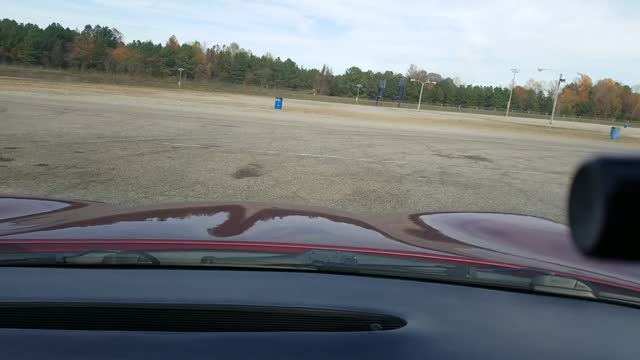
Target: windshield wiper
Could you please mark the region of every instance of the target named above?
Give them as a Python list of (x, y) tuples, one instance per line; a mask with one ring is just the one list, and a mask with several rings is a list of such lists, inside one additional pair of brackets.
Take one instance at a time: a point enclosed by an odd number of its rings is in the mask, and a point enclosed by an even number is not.
[(0, 265), (10, 266), (13, 265), (25, 266), (48, 265), (160, 265), (160, 261), (154, 256), (147, 252), (141, 251), (94, 250), (88, 250), (83, 252), (66, 254), (54, 253), (41, 253), (24, 255), (4, 254), (0, 254)]
[[(248, 258), (240, 257), (230, 257), (206, 256), (201, 259), (202, 265), (217, 267), (258, 267), (295, 270), (345, 274), (388, 276), (402, 278), (433, 280), (445, 282), (455, 282), (479, 285), (498, 286), (531, 290), (531, 277), (514, 273), (513, 269), (485, 268), (479, 268), (466, 265), (437, 262), (431, 262), (420, 259), (404, 258), (344, 251), (317, 249), (313, 249), (302, 253), (278, 255)], [(529, 274), (535, 273), (541, 275), (548, 274), (541, 271), (527, 270)]]
[(313, 249), (300, 253), (293, 254), (249, 253), (226, 251), (159, 251), (151, 252), (139, 251), (93, 250), (78, 253), (0, 254), (0, 265), (9, 266), (67, 266), (71, 265), (90, 266), (141, 266), (145, 267), (164, 266), (182, 266), (186, 267), (293, 270), (356, 275), (368, 275), (394, 277), (405, 279), (415, 279), (519, 290), (605, 301), (640, 306), (640, 297), (593, 290), (589, 283), (565, 276), (560, 276), (540, 270), (474, 266), (436, 262), (429, 262), (422, 259), (414, 259), (336, 250)]
[(330, 272), (356, 274), (361, 273), (370, 275), (374, 271), (384, 272), (401, 271), (406, 275), (410, 273), (439, 274), (451, 274), (455, 270), (466, 272), (465, 267), (458, 265), (439, 263), (432, 263), (421, 260), (406, 259), (344, 251), (311, 249), (302, 253), (254, 257), (230, 257), (206, 256), (201, 259), (201, 264), (207, 266), (258, 266), (304, 270), (310, 270), (322, 272)]
[[(597, 298), (592, 289), (582, 281), (568, 277), (551, 274), (542, 271), (528, 270), (530, 275), (534, 274), (534, 278), (519, 276), (511, 269), (485, 269), (456, 264), (431, 263), (421, 260), (403, 259), (384, 257), (373, 255), (331, 250), (310, 250), (303, 253), (262, 258), (258, 260), (261, 264), (267, 265), (296, 266), (300, 268), (325, 272), (408, 277), (424, 277), (430, 280), (441, 279), (447, 281), (455, 281), (478, 285), (494, 286), (498, 285), (529, 290), (536, 292), (595, 299)], [(204, 257), (202, 263), (216, 264), (216, 257)]]

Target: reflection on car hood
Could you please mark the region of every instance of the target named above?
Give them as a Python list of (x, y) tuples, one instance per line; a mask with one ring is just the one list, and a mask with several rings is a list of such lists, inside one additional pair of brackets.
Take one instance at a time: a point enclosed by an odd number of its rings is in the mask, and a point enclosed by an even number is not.
[(470, 259), (479, 262), (508, 264), (597, 279), (636, 290), (640, 288), (640, 267), (629, 263), (613, 262), (588, 258), (579, 253), (571, 241), (569, 229), (564, 225), (540, 218), (520, 215), (492, 213), (448, 213), (404, 214), (370, 217), (361, 217), (337, 211), (295, 206), (277, 206), (255, 203), (201, 203), (168, 205), (150, 208), (123, 210), (100, 203), (26, 198), (0, 198), (0, 252), (53, 250), (68, 251), (91, 248), (91, 244), (126, 244), (144, 249), (150, 246), (177, 249), (184, 247), (222, 245), (264, 250), (268, 246), (296, 245), (311, 248), (356, 249), (382, 253), (409, 253), (426, 254), (445, 259), (449, 257)]

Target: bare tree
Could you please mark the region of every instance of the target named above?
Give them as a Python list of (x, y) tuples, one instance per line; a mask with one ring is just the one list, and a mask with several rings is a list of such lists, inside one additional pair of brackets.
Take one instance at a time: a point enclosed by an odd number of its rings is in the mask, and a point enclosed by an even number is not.
[(333, 77), (331, 68), (327, 65), (323, 65), (322, 70), (316, 76), (314, 80), (314, 88), (317, 89), (320, 95), (330, 95), (331, 81)]
[(421, 81), (425, 81), (428, 79), (428, 75), (427, 71), (421, 68), (414, 64), (411, 64), (407, 70), (406, 75), (408, 78), (417, 80)]
[(524, 88), (533, 90), (536, 92), (543, 91), (544, 89), (545, 88), (543, 83), (532, 78), (525, 83)]

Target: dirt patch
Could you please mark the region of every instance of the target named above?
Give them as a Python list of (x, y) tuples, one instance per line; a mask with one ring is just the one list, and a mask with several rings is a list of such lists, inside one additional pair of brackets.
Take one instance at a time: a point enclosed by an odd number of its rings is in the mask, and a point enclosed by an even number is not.
[(263, 175), (263, 166), (259, 164), (252, 163), (240, 168), (235, 171), (232, 175), (235, 179), (240, 179), (252, 177), (259, 177)]
[(445, 158), (451, 159), (458, 158), (458, 156), (452, 154), (434, 153), (435, 156)]
[(3, 149), (8, 150), (14, 150), (19, 149), (19, 147), (11, 146), (6, 146), (8, 147), (4, 147)]
[(47, 163), (38, 163), (34, 165), (37, 167), (47, 167), (50, 165)]
[(15, 160), (14, 158), (4, 157), (5, 156), (0, 156), (0, 162), (11, 162)]
[(492, 162), (492, 160), (483, 156), (477, 155), (462, 155), (461, 158), (477, 161), (486, 162)]
[(237, 125), (221, 124), (209, 124), (212, 126), (221, 127), (236, 128), (240, 127)]
[(475, 161), (486, 162), (493, 162), (492, 160), (486, 157), (479, 155), (454, 154), (438, 153), (434, 153), (434, 155), (440, 157), (450, 159), (463, 159)]

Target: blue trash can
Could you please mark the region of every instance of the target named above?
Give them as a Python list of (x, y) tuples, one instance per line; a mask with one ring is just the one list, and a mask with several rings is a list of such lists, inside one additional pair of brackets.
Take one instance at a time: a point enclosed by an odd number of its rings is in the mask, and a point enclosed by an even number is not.
[(283, 103), (283, 98), (279, 97), (276, 97), (275, 100), (275, 109), (280, 110), (282, 109)]
[(613, 140), (618, 140), (620, 137), (620, 128), (618, 127), (611, 127), (610, 135), (610, 139)]

